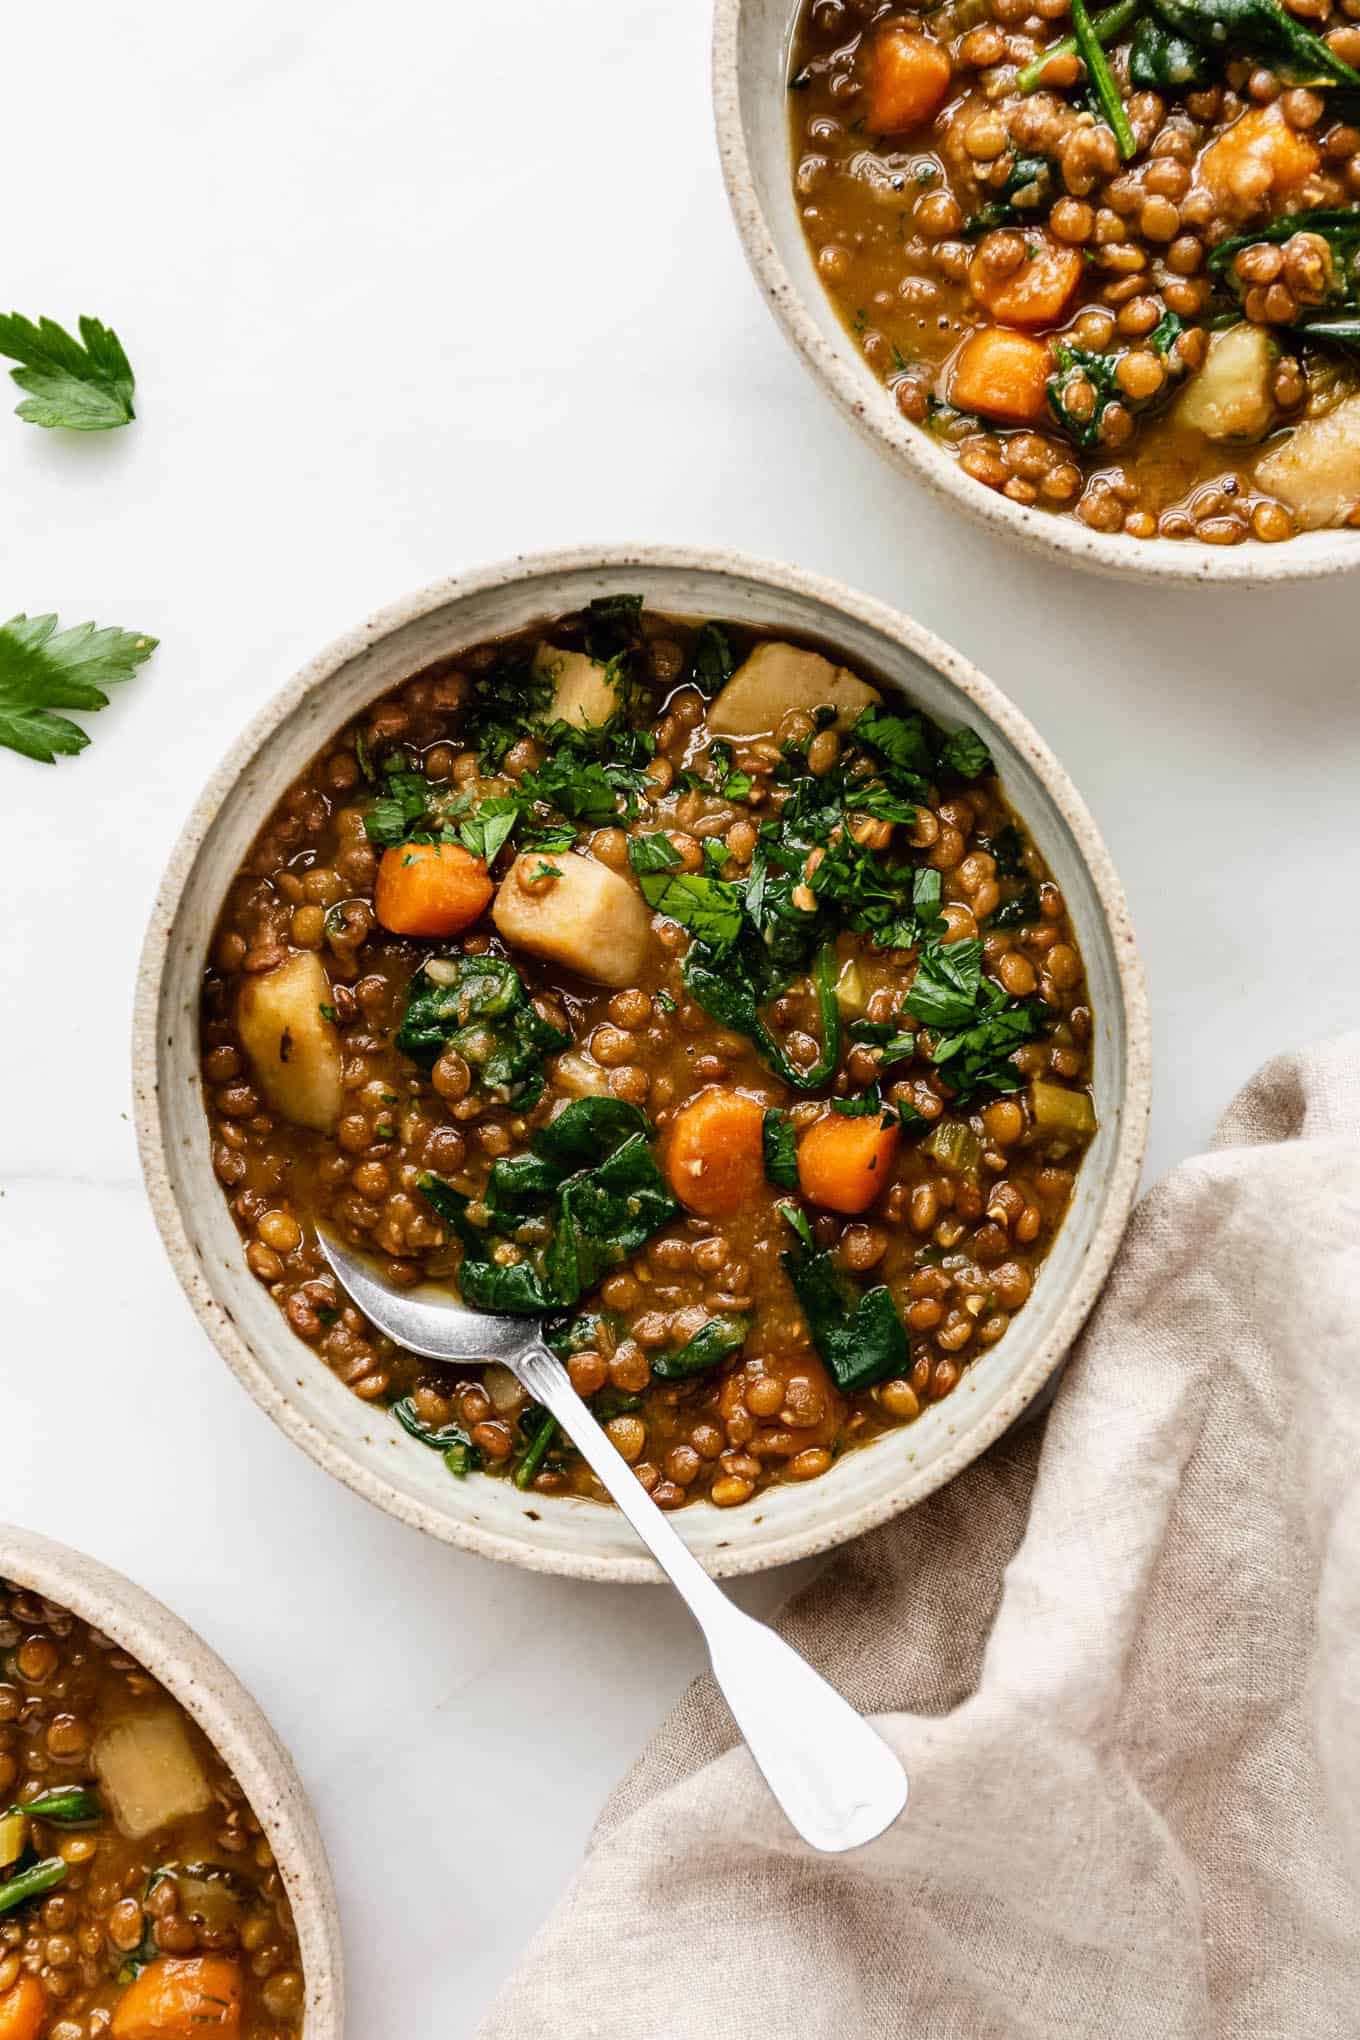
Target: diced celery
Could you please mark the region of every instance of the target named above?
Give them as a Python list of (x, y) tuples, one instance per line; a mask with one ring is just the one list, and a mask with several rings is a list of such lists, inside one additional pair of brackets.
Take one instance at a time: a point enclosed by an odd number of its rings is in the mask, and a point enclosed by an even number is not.
[(1042, 1135), (1063, 1135), (1076, 1139), (1089, 1139), (1097, 1131), (1097, 1121), (1089, 1094), (1035, 1079), (1030, 1086), (1030, 1106), (1033, 1127), (1036, 1133)]
[(976, 1133), (964, 1121), (942, 1120), (936, 1124), (922, 1145), (923, 1149), (949, 1173), (973, 1180), (977, 1179), (981, 1161), (981, 1143)]

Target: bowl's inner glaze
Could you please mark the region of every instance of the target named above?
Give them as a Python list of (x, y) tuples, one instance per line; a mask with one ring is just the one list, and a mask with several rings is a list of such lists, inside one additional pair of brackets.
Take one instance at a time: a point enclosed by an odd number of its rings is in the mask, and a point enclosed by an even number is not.
[[(1087, 967), (1095, 1024), (1095, 1091), (1100, 1130), (1080, 1172), (1073, 1204), (1025, 1312), (946, 1402), (928, 1409), (917, 1423), (845, 1458), (817, 1483), (772, 1491), (735, 1516), (703, 1503), (684, 1512), (685, 1537), (714, 1570), (749, 1570), (830, 1545), (939, 1484), (1011, 1421), (1049, 1375), (1092, 1300), (1083, 1270), (1102, 1225), (1117, 1238), (1136, 1176), (1145, 1112), (1141, 1049), (1135, 1059), (1134, 1101), (1126, 1124), (1131, 1070), (1125, 983), (1141, 998), (1117, 884), (1081, 807), (1014, 710), (957, 658), (915, 633), (943, 670), (890, 634), (888, 612), (843, 610), (791, 575), (786, 585), (717, 566), (675, 566), (621, 559), (603, 567), (582, 565), (418, 602), (378, 635), (361, 635), (338, 663), (328, 656), (291, 688), (246, 762), (222, 798), (211, 788), (181, 850), (182, 890), (173, 867), (147, 947), (151, 968), (166, 949), (157, 1011), (147, 985), (145, 1027), (155, 1026), (160, 1098), (140, 1100), (153, 1199), (173, 1254), (214, 1339), (255, 1395), (316, 1457), (375, 1501), (436, 1534), (540, 1567), (620, 1578), (653, 1577), (620, 1516), (590, 1501), (520, 1493), (507, 1483), (451, 1480), (438, 1458), (405, 1438), (385, 1412), (364, 1406), (288, 1331), (267, 1291), (249, 1274), (230, 1214), (212, 1173), (198, 1069), (197, 1012), (206, 953), (225, 889), (267, 813), (326, 739), (363, 705), (437, 658), (574, 609), (625, 584), (656, 609), (795, 631), (839, 644), (848, 665), (869, 667), (946, 725), (968, 719), (989, 742), (1008, 799), (1021, 814), (1064, 893)], [(1099, 867), (1116, 928), (1104, 907), (1092, 867)], [(1114, 1242), (1101, 1236), (1101, 1270)], [(184, 1227), (189, 1265), (175, 1236)], [(159, 1183), (158, 1145), (168, 1180)]]

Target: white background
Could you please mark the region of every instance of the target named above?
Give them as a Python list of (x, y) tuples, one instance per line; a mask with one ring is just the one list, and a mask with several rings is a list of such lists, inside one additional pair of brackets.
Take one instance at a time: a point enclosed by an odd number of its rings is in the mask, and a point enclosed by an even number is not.
[[(143, 1201), (128, 1114), (128, 1022), (138, 944), (162, 863), (199, 787), (236, 731), (304, 659), (371, 609), (449, 572), (530, 548), (597, 540), (719, 543), (829, 571), (911, 612), (969, 654), (1021, 702), (1085, 791), (1126, 881), (1145, 952), (1157, 1030), (1153, 1170), (1195, 1149), (1239, 1081), (1270, 1052), (1353, 1023), (1360, 1000), (1354, 804), (1360, 755), (1353, 581), (1261, 597), (1128, 587), (1037, 565), (939, 508), (851, 437), (786, 348), (746, 275), (712, 147), (703, 0), (523, 0), (512, 9), (465, 0), (112, 7), (76, 0), (64, 10), (12, 10), (6, 28), (4, 302), (33, 316), (96, 313), (120, 331), (140, 379), (135, 427), (84, 441), (0, 418), (1, 613), (57, 611), (156, 634), (161, 650), (92, 726), (91, 750), (50, 770), (0, 751), (5, 959), (0, 1006), (0, 1513), (96, 1552), (171, 1602), (234, 1664), (292, 1746), (330, 1844), (345, 1915), (356, 2040), (464, 2035), (570, 1873), (597, 1807), (699, 1662), (687, 1624), (661, 1593), (552, 1583), (426, 1544), (330, 1482), (255, 1411), (197, 1329), (173, 1282)], [(766, 1579), (746, 1597), (769, 1608), (788, 1582)]]

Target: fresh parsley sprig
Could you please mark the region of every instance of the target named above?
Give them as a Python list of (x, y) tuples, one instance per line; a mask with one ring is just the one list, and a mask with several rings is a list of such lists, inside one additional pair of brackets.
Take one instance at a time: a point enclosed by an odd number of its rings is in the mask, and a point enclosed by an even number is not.
[(41, 318), (36, 324), (18, 312), (0, 316), (0, 353), (21, 365), (9, 371), (14, 384), (31, 395), (16, 407), (16, 416), (35, 425), (88, 432), (115, 429), (133, 421), (135, 378), (118, 335), (97, 320), (83, 316), (79, 319), (80, 341), (51, 319)]
[(96, 710), (109, 704), (107, 687), (130, 678), (156, 647), (157, 640), (145, 635), (86, 623), (59, 631), (55, 614), (30, 618), (20, 613), (0, 627), (0, 744), (37, 761), (52, 764), (59, 755), (76, 755), (91, 741), (86, 731), (56, 711), (63, 709)]

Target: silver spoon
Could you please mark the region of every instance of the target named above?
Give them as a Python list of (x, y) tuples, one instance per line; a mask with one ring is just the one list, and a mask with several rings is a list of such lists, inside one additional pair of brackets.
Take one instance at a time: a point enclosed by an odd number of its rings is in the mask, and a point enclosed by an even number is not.
[(716, 1680), (766, 1782), (798, 1834), (818, 1851), (841, 1852), (871, 1841), (888, 1827), (907, 1804), (908, 1778), (897, 1756), (870, 1725), (795, 1651), (769, 1628), (737, 1608), (710, 1579), (577, 1394), (567, 1371), (543, 1341), (540, 1320), (471, 1310), (451, 1301), (432, 1301), (393, 1290), (323, 1231), (318, 1240), (340, 1283), (375, 1327), (416, 1355), (447, 1362), (501, 1361), (560, 1424), (686, 1602), (704, 1634)]

